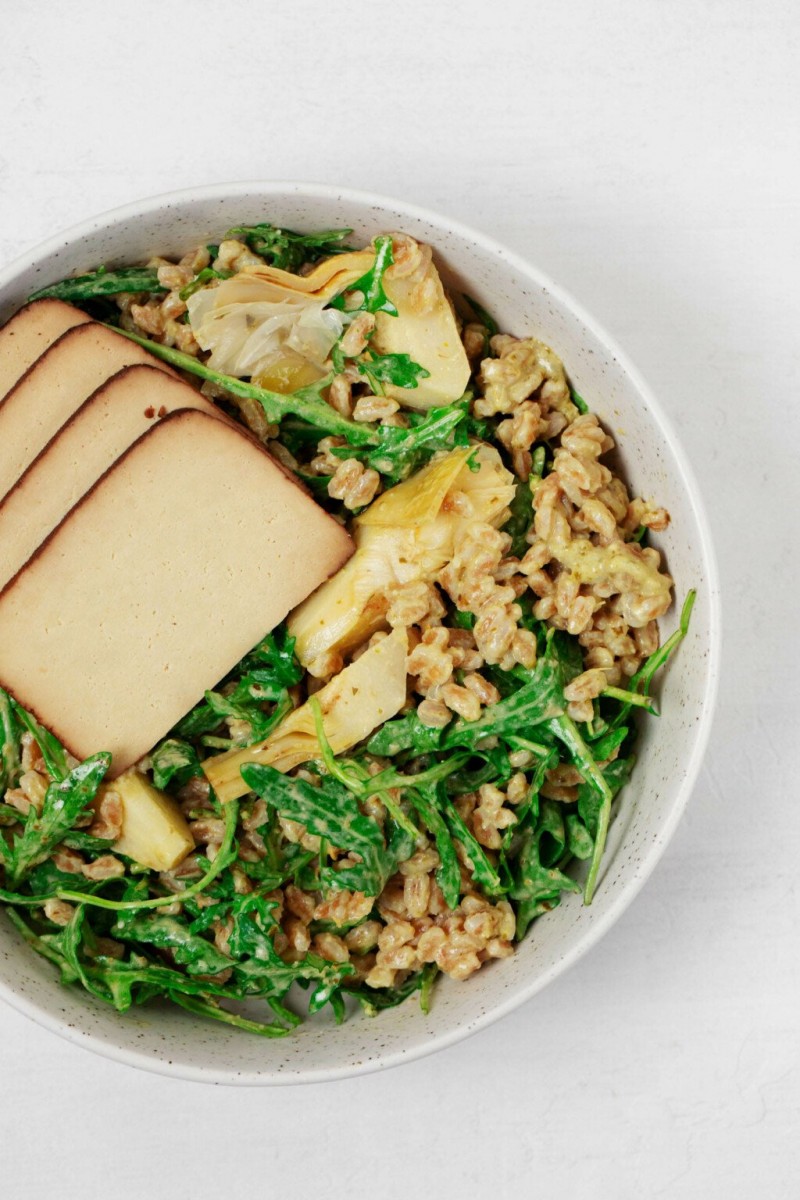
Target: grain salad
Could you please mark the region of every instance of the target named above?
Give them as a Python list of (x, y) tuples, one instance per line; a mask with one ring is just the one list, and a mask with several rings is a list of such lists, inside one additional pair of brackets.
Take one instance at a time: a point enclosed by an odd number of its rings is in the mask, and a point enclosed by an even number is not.
[[(61, 281), (30, 298), (71, 304), (63, 327), (90, 320), (115, 329), (256, 440), (352, 540), (348, 560), (256, 644), (131, 768), (115, 776), (107, 746), (80, 762), (14, 694), (0, 690), (3, 737), (0, 825), (0, 898), (25, 940), (59, 969), (63, 980), (122, 1010), (158, 999), (255, 1034), (286, 1037), (307, 1014), (325, 1011), (338, 1023), (359, 1006), (370, 1016), (416, 995), (426, 1013), (441, 975), (462, 982), (513, 952), (531, 926), (572, 892), (593, 899), (617, 796), (634, 770), (637, 721), (656, 715), (652, 678), (686, 634), (694, 596), (688, 593), (675, 634), (661, 645), (658, 624), (673, 604), (673, 582), (649, 535), (665, 531), (671, 518), (654, 495), (633, 496), (614, 464), (615, 440), (575, 389), (545, 330), (501, 330), (479, 301), (446, 288), (429, 247), (398, 231), (353, 248), (350, 229), (300, 234), (265, 223), (228, 230), (221, 242)], [(214, 628), (197, 628), (197, 639), (214, 639)]]

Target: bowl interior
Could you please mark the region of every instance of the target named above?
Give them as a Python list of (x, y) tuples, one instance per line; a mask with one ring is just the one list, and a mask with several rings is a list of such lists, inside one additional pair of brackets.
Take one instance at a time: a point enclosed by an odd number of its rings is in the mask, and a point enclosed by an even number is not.
[[(358, 245), (380, 232), (400, 229), (431, 244), (448, 279), (484, 305), (505, 331), (542, 338), (561, 356), (575, 386), (617, 439), (624, 476), (635, 492), (666, 506), (673, 517), (669, 529), (655, 540), (675, 581), (678, 607), (690, 586), (699, 590), (689, 636), (658, 686), (662, 717), (642, 726), (636, 770), (619, 803), (595, 900), (588, 909), (576, 895), (535, 924), (513, 958), (481, 969), (466, 985), (440, 980), (431, 1013), (424, 1017), (412, 1002), (371, 1019), (356, 1015), (336, 1030), (326, 1014), (309, 1021), (291, 1037), (271, 1043), (161, 1007), (144, 1008), (121, 1016), (78, 991), (60, 986), (54, 969), (25, 946), (4, 916), (0, 933), (0, 994), (36, 1020), (80, 1043), (134, 1065), (209, 1081), (270, 1083), (329, 1078), (396, 1063), (450, 1043), (516, 1006), (548, 983), (599, 938), (628, 903), (651, 870), (676, 826), (697, 771), (710, 721), (716, 678), (718, 622), (715, 567), (697, 490), (672, 433), (642, 381), (592, 319), (536, 271), (480, 235), (402, 203), (319, 185), (256, 184), (221, 187), (147, 201), (102, 217), (39, 248), (0, 275), (0, 321), (11, 315), (34, 289), (82, 269), (140, 261), (154, 254), (180, 254), (194, 245), (218, 239), (230, 225), (263, 221), (307, 231), (349, 225)], [(662, 638), (676, 626), (674, 610), (662, 622)]]

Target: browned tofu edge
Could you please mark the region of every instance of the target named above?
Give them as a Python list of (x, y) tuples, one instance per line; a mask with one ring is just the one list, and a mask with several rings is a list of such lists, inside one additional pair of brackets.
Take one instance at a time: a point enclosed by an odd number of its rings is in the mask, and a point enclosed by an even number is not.
[[(150, 373), (160, 378), (164, 378), (164, 372), (147, 364), (134, 364), (123, 368), (111, 376), (86, 398), (80, 406), (39, 452), (9, 491), (0, 500), (0, 513), (25, 482), (31, 472), (35, 469), (64, 431), (76, 423), (93, 404), (108, 389), (123, 378), (128, 378), (131, 374)], [(205, 405), (216, 409), (212, 401), (206, 399), (197, 389), (177, 378), (171, 378), (173, 386), (185, 388), (192, 400), (199, 396), (198, 410), (207, 411)], [(161, 416), (155, 408), (151, 414), (143, 413), (152, 419), (153, 425), (166, 418), (167, 414)], [(219, 410), (212, 414), (227, 422), (228, 416)], [(145, 436), (149, 429), (144, 431), (141, 436)], [(177, 405), (172, 411), (178, 411)], [(114, 465), (116, 459), (109, 466)]]
[[(66, 331), (52, 343), (44, 351), (30, 366), (25, 372), (0, 399), (1, 409), (6, 403), (28, 379), (32, 372), (54, 351), (67, 339), (74, 340), (87, 335), (87, 331), (93, 332), (98, 326), (128, 344), (136, 344), (112, 328), (99, 322), (89, 320), (84, 324), (75, 326)], [(155, 357), (151, 355), (155, 368), (176, 379), (181, 378), (175, 370)], [(146, 353), (145, 348), (139, 347)]]
[[(71, 509), (40, 545), (36, 551), (0, 591), (0, 598), (13, 587), (16, 581), (36, 559), (40, 557), (73, 513), (83, 506), (121, 462), (131, 455), (142, 441), (150, 436), (153, 430), (174, 421), (179, 421), (189, 413), (198, 410), (177, 409), (163, 417), (152, 427), (143, 433), (103, 474)], [(231, 421), (227, 421), (228, 428), (256, 447), (309, 499), (316, 503), (307, 490), (283, 465), (270, 454), (250, 431)], [(320, 506), (317, 506), (339, 536), (343, 550), (326, 578), (331, 578), (347, 562), (354, 552), (355, 546), (350, 536), (344, 528)], [(72, 753), (70, 746), (59, 731), (58, 724), (49, 722), (41, 713), (22, 698), (0, 677), (0, 686), (15, 700), (56, 736), (68, 751)], [(112, 779), (115, 775), (113, 764), (108, 777)], [(219, 680), (208, 681), (212, 688)], [(103, 748), (99, 746), (95, 752), (99, 752)]]

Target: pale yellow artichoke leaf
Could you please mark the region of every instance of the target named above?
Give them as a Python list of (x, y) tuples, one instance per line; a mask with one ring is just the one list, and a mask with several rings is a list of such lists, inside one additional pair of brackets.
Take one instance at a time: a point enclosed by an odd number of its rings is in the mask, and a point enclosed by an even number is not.
[(467, 446), (457, 448), (433, 460), (410, 478), (390, 488), (365, 509), (356, 519), (356, 525), (367, 526), (413, 526), (432, 520), (438, 515), (448, 493), (475, 448)]
[[(395, 715), (405, 703), (407, 692), (406, 660), (408, 647), (406, 630), (398, 629), (371, 647), (315, 694), (322, 716), (323, 730), (334, 754), (342, 753), (364, 739), (377, 727)], [(263, 742), (209, 758), (202, 764), (205, 774), (220, 800), (226, 802), (244, 795), (249, 790), (241, 777), (241, 767), (248, 763), (263, 763), (286, 773), (302, 763), (321, 757), (312, 707), (307, 703), (291, 713)]]
[(415, 264), (410, 271), (406, 261), (390, 266), (384, 276), (383, 283), (386, 294), (397, 310), (397, 317), (378, 312), (376, 319), (376, 329), (370, 347), (379, 354), (404, 353), (429, 372), (429, 377), (420, 380), (413, 390), (386, 384), (386, 393), (409, 408), (424, 410), (452, 403), (463, 395), (469, 382), (471, 370), (461, 339), (454, 312), (432, 258), (430, 247), (404, 239), (412, 246), (411, 257)]
[[(426, 475), (427, 468), (380, 496), (359, 518), (354, 529), (355, 553), (348, 563), (289, 615), (288, 625), (299, 661), (312, 673), (328, 652), (346, 653), (386, 625), (387, 591), (391, 586), (418, 580), (433, 582), (442, 568), (451, 560), (464, 522), (486, 522), (498, 528), (506, 522), (515, 488), (514, 479), (493, 447), (482, 445), (455, 449), (441, 462), (441, 479), (450, 476), (452, 481), (442, 496), (429, 483), (438, 474), (435, 469)], [(370, 510), (377, 505), (403, 516), (409, 510), (416, 512), (415, 485), (422, 495), (435, 498), (425, 518), (414, 523), (389, 525), (369, 520)], [(469, 511), (446, 501), (457, 491), (468, 501)], [(390, 498), (394, 492), (400, 492), (403, 502), (396, 505)], [(465, 461), (472, 457), (475, 470)]]

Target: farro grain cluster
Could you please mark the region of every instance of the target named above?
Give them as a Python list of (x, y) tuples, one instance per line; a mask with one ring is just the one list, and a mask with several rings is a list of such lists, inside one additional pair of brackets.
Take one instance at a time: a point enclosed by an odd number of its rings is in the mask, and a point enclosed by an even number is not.
[[(658, 622), (672, 604), (672, 581), (649, 537), (670, 522), (654, 496), (635, 497), (608, 463), (615, 441), (577, 392), (542, 330), (503, 332), (477, 302), (446, 290), (428, 248), (401, 234), (383, 235), (361, 250), (347, 249), (347, 230), (302, 236), (265, 224), (233, 229), (221, 242), (144, 264), (153, 286), (134, 292), (67, 280), (51, 289), (139, 340), (243, 424), (354, 537), (356, 552), (349, 564), (271, 633), (135, 769), (180, 814), (195, 848), (168, 869), (149, 869), (120, 850), (126, 804), (115, 782), (91, 796), (68, 830), (3, 895), (30, 944), (60, 966), (63, 977), (122, 1010), (160, 996), (199, 1014), (268, 1036), (284, 1036), (305, 1008), (343, 1018), (355, 1002), (372, 1015), (418, 992), (425, 1011), (438, 974), (462, 982), (492, 960), (509, 957), (531, 924), (571, 892), (594, 893), (614, 800), (633, 768), (634, 714), (650, 708), (650, 678), (685, 631), (690, 604), (676, 636), (660, 648)], [(26, 822), (45, 819), (49, 796), (78, 765), (58, 758), (48, 733), (4, 698), (7, 771), (0, 834), (6, 857)], [(356, 719), (342, 688), (360, 662), (367, 691)]]

